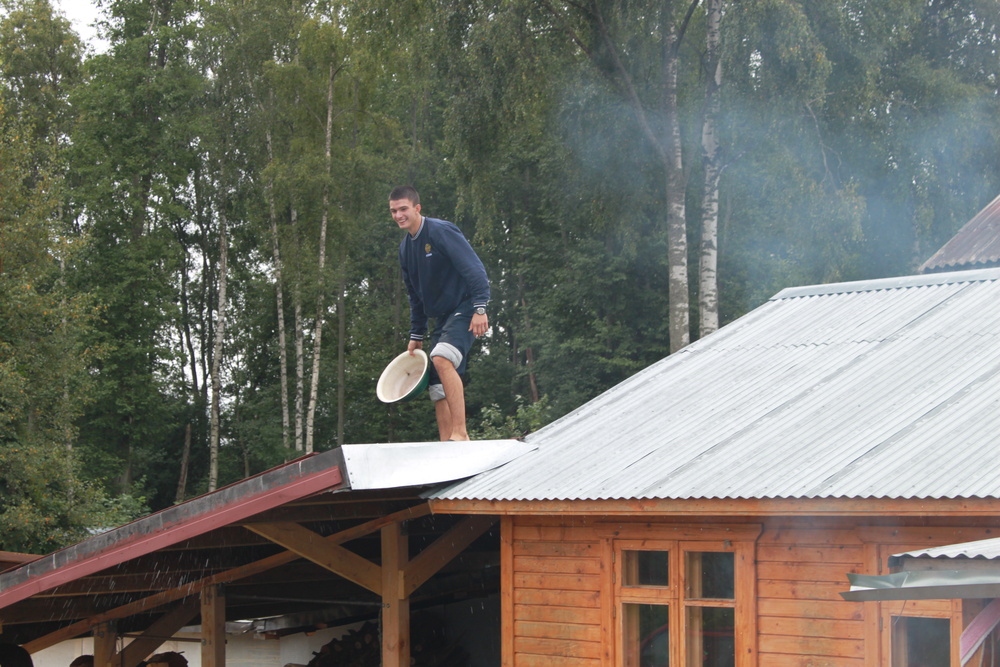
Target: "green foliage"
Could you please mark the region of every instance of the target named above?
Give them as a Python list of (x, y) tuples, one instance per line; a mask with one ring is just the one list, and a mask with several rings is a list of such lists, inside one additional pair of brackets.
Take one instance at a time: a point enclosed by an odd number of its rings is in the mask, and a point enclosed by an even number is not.
[[(668, 353), (664, 162), (636, 111), (644, 110), (653, 135), (665, 134), (663, 56), (672, 31), (686, 25), (679, 52), (678, 101), (691, 260), (696, 258), (701, 181), (699, 173), (705, 19), (700, 4), (656, 1), (431, 0), (276, 3), (259, 0), (112, 0), (103, 6), (108, 51), (80, 62), (80, 44), (45, 0), (4, 0), (0, 37), (3, 117), (0, 168), (0, 442), (5, 490), (0, 522), (23, 548), (38, 549), (137, 510), (140, 495), (156, 510), (175, 501), (184, 438), (191, 436), (188, 496), (207, 488), (209, 377), (219, 310), (221, 220), (226, 219), (229, 257), (227, 325), (222, 354), (221, 484), (266, 469), (300, 453), (284, 446), (281, 394), (295, 411), (296, 324), (308, 370), (317, 316), (324, 322), (315, 424), (317, 449), (344, 442), (421, 441), (435, 436), (433, 410), (425, 399), (388, 407), (375, 400), (374, 385), (384, 365), (405, 348), (409, 309), (395, 259), (399, 235), (385, 209), (390, 187), (411, 182), (422, 192), (424, 213), (459, 223), (486, 264), (493, 288), (491, 332), (473, 347), (467, 393), (471, 430), (481, 437), (517, 437), (572, 409)], [(724, 7), (719, 256), (722, 320), (732, 320), (788, 285), (909, 273), (1000, 189), (996, 43), (1000, 5), (982, 0), (752, 0)], [(320, 222), (327, 216), (326, 265), (319, 271)], [(325, 157), (327, 111), (331, 111), (330, 164)], [(37, 480), (47, 461), (59, 475)], [(282, 351), (289, 377), (282, 386)]]
[(513, 415), (507, 413), (495, 404), (482, 409), (480, 427), (471, 434), (474, 439), (500, 439), (521, 438), (537, 430), (549, 422), (552, 417), (551, 409), (547, 397), (543, 397), (538, 401), (532, 403), (519, 396), (514, 398), (518, 409)]
[(132, 520), (148, 511), (143, 499), (125, 495), (109, 498), (96, 486), (81, 480), (73, 455), (52, 443), (34, 444), (0, 437), (0, 491), (4, 500), (0, 503), (0, 545), (5, 550), (44, 554), (77, 542), (91, 534)]
[(1000, 185), (993, 167), (997, 157), (996, 80), (984, 75), (983, 62), (993, 58), (997, 12), (976, 2), (928, 3), (918, 0), (839, 2), (779, 2), (765, 0), (726, 15), (726, 41), (723, 141), (728, 166), (723, 176), (723, 209), (720, 227), (720, 258), (724, 319), (732, 319), (786, 285), (909, 274), (995, 195)]
[[(108, 351), (93, 367), (95, 398), (81, 421), (81, 452), (85, 455), (87, 470), (115, 492), (131, 492), (142, 475), (156, 487), (143, 491), (158, 508), (174, 499), (185, 421), (195, 421), (196, 431), (205, 432), (192, 412), (204, 400), (189, 385), (178, 331), (193, 330), (204, 338), (210, 335), (209, 315), (216, 241), (206, 220), (207, 202), (198, 174), (201, 168), (197, 137), (202, 121), (198, 108), (207, 84), (191, 60), (189, 40), (194, 34), (190, 3), (112, 2), (107, 7), (111, 52), (92, 57), (85, 65), (87, 80), (70, 98), (78, 117), (72, 133), (71, 161), (72, 208), (89, 240), (70, 274), (71, 287), (94, 295), (100, 305), (99, 319), (91, 340)], [(192, 254), (205, 261), (199, 273), (193, 268)], [(189, 280), (190, 293), (184, 302), (180, 288)]]
[(138, 505), (125, 499), (110, 500), (98, 486), (82, 479), (74, 446), (78, 421), (94, 389), (88, 366), (101, 358), (103, 349), (87, 344), (96, 318), (91, 295), (67, 288), (64, 267), (71, 262), (78, 246), (63, 235), (61, 222), (56, 218), (58, 179), (50, 172), (58, 159), (39, 160), (56, 149), (52, 146), (38, 147), (31, 138), (30, 123), (21, 123), (0, 102), (0, 549), (44, 553), (81, 539), (91, 530), (114, 525), (134, 517)]
[(30, 130), (35, 140), (42, 140), (44, 144), (60, 139), (60, 134), (65, 132), (71, 113), (66, 97), (66, 91), (81, 80), (80, 61), (83, 47), (65, 17), (56, 14), (49, 0), (3, 0), (0, 6), (6, 15), (0, 23), (0, 73), (4, 82), (0, 94), (8, 114), (18, 117), (25, 128)]

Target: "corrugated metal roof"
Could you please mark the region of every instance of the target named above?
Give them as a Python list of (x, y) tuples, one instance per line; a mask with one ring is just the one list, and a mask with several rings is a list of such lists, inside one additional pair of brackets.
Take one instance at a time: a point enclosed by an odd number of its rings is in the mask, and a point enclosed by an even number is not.
[(940, 249), (920, 267), (919, 271), (928, 272), (966, 268), (971, 269), (997, 265), (1000, 261), (1000, 195), (967, 223)]
[(993, 560), (1000, 559), (1000, 538), (987, 539), (912, 551), (894, 555), (890, 559), (890, 565), (894, 565), (903, 558), (966, 559), (974, 559)]
[(789, 289), (742, 318), (648, 368), (527, 438), (536, 449), (501, 467), (432, 494), (433, 499), (562, 500), (720, 498), (909, 498), (1000, 497), (1000, 300), (1000, 269)]

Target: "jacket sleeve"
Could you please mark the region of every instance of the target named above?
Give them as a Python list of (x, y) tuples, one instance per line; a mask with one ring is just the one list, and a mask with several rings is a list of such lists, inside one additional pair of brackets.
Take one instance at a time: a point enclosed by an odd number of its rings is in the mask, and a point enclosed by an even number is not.
[(474, 307), (486, 307), (491, 296), (489, 280), (484, 266), (482, 262), (458, 227), (454, 225), (442, 227), (445, 250), (454, 267), (464, 279), (468, 286)]
[(402, 246), (401, 245), (399, 255), (400, 265), (405, 286), (407, 291), (410, 308), (410, 315), (411, 325), (409, 339), (414, 340), (422, 341), (427, 333), (428, 322), (423, 304), (415, 287), (411, 280)]

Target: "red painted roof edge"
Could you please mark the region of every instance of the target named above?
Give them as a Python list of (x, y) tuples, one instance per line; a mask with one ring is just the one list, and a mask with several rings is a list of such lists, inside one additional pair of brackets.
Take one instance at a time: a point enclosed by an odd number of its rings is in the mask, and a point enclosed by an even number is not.
[(323, 491), (346, 486), (339, 450), (331, 450), (321, 454), (297, 460), (278, 468), (161, 511), (16, 568), (0, 576), (0, 609), (39, 593), (186, 540), (279, 506)]
[(1000, 195), (998, 195), (966, 223), (940, 248), (917, 269), (919, 273), (931, 272), (954, 267), (966, 266), (970, 268), (977, 266), (988, 266), (997, 261), (1000, 250), (1000, 239), (997, 234), (1000, 229)]

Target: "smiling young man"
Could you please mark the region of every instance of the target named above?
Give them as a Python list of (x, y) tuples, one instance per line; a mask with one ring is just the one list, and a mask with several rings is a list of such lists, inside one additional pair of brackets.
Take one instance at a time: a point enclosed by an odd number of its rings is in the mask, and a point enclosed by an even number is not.
[(468, 355), (475, 338), (486, 333), (489, 327), (486, 309), (490, 296), (490, 286), (484, 266), (458, 227), (451, 222), (422, 216), (419, 194), (411, 185), (394, 188), (389, 197), (390, 213), (399, 228), (406, 232), (399, 246), (399, 260), (410, 303), (411, 324), (408, 351), (422, 349), (430, 318), (435, 320), (429, 356), (432, 362), (429, 385), (430, 398), (434, 403), (440, 438), (444, 440), (468, 440), (466, 421), (463, 376), (466, 369)]

